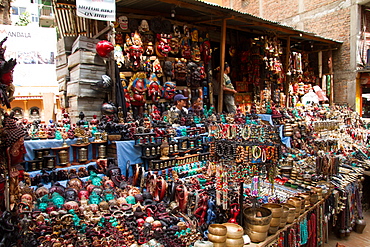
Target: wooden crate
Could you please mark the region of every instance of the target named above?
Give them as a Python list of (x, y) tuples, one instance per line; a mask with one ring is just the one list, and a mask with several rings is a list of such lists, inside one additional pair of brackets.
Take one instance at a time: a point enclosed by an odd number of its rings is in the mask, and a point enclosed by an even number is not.
[(59, 80), (58, 81), (58, 86), (59, 92), (66, 92), (67, 90), (67, 84), (66, 77), (63, 78)]
[(101, 40), (97, 39), (95, 39), (80, 35), (80, 36), (77, 37), (72, 46), (72, 53), (73, 53), (78, 50), (92, 51), (95, 52), (96, 50), (95, 48), (97, 43)]
[(90, 64), (94, 65), (105, 66), (105, 62), (103, 58), (102, 58), (94, 52), (88, 51), (79, 50), (69, 56), (68, 57), (68, 68), (70, 68), (70, 69), (78, 65), (79, 64)]
[(103, 98), (105, 97), (105, 93), (104, 92), (95, 90), (91, 88), (92, 83), (91, 82), (79, 81), (71, 81), (67, 83), (67, 96), (70, 97), (74, 96), (85, 97), (94, 97)]
[(72, 50), (72, 46), (75, 40), (76, 40), (76, 36), (72, 36), (70, 37), (62, 37), (62, 38), (58, 40), (57, 45), (57, 52), (58, 54), (62, 54), (65, 53), (70, 54)]
[(65, 53), (63, 54), (57, 55), (55, 59), (56, 65), (57, 68), (63, 66), (67, 64), (67, 54)]
[(69, 74), (68, 65), (66, 64), (63, 66), (61, 66), (56, 69), (57, 80), (59, 80), (63, 78), (69, 78)]
[(73, 96), (75, 97), (69, 97), (68, 100), (69, 109), (68, 107), (69, 116), (71, 117), (71, 121), (72, 123), (76, 123), (79, 119), (79, 114), (81, 111), (84, 112), (85, 116), (85, 120), (90, 121), (93, 117), (93, 115), (97, 115), (100, 116), (101, 114), (101, 107), (104, 101), (102, 98), (90, 97), (83, 97)]
[(66, 95), (66, 92), (60, 92), (59, 95), (59, 99), (61, 108), (67, 108), (69, 107), (68, 103), (68, 99)]
[(96, 82), (100, 80), (102, 75), (106, 74), (106, 68), (105, 66), (101, 66), (84, 64), (80, 64), (76, 66), (71, 70), (70, 71), (70, 80), (73, 81), (85, 81)]

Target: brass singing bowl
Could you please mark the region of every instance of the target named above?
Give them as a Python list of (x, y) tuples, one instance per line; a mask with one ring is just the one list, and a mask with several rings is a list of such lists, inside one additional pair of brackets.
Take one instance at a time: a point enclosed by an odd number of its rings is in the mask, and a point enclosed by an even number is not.
[(282, 216), (283, 212), (283, 206), (281, 204), (273, 203), (265, 203), (267, 204), (263, 204), (262, 207), (270, 209), (272, 213), (272, 217), (275, 218), (280, 218)]
[(270, 225), (270, 227), (274, 227), (279, 226), (281, 222), (281, 218), (280, 217), (276, 218), (274, 216), (271, 220)]
[(275, 227), (270, 226), (268, 233), (268, 234), (272, 235), (276, 233), (278, 231), (280, 223), (278, 226), (273, 226)]
[(222, 243), (213, 243), (213, 247), (226, 247), (226, 241)]
[(286, 219), (287, 218), (289, 214), (289, 209), (290, 211), (289, 207), (288, 207), (284, 205), (282, 205), (283, 207), (283, 213), (281, 217), (282, 219)]
[(265, 225), (254, 225), (249, 223), (245, 223), (244, 226), (245, 226), (244, 229), (249, 229), (251, 231), (259, 232), (263, 233), (267, 232), (270, 227), (270, 225), (269, 224)]
[(209, 233), (220, 236), (223, 236), (227, 234), (227, 227), (221, 224), (210, 224), (208, 228)]
[(286, 226), (287, 222), (285, 221), (286, 222), (281, 222), (279, 226), (279, 228), (284, 228)]
[(221, 236), (212, 234), (210, 233), (208, 233), (208, 238), (211, 242), (216, 243), (223, 243), (225, 242), (227, 237), (226, 236), (226, 235)]
[(293, 205), (296, 209), (296, 214), (297, 212), (299, 213), (301, 209), (302, 200), (298, 198), (294, 197), (292, 197), (288, 199), (287, 202), (289, 204)]
[[(257, 208), (253, 208), (249, 207), (251, 208), (246, 208), (243, 210), (243, 214), (245, 219), (245, 222), (247, 222), (254, 225), (265, 225), (270, 224), (271, 219), (272, 217), (272, 213), (270, 209), (263, 207)], [(259, 213), (263, 216), (261, 217), (257, 217), (257, 213)]]
[(223, 223), (223, 225), (227, 227), (227, 238), (237, 239), (242, 237), (244, 233), (244, 231), (243, 227), (237, 224), (231, 223)]
[(236, 239), (228, 238), (226, 240), (226, 247), (243, 247), (244, 245), (244, 240), (245, 239), (241, 238)]
[(257, 232), (246, 229), (246, 233), (250, 238), (251, 242), (261, 242), (263, 241), (267, 238), (268, 232), (262, 232), (264, 233), (258, 232)]

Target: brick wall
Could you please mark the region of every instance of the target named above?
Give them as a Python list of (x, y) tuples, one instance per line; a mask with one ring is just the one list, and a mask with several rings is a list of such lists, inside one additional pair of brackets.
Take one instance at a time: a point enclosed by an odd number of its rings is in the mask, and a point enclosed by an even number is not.
[[(267, 19), (274, 21), (278, 21), (286, 25), (305, 31), (314, 33), (327, 38), (343, 41), (343, 45), (337, 50), (333, 52), (333, 68), (335, 77), (334, 80), (334, 101), (338, 103), (343, 103), (347, 102), (347, 88), (348, 83), (352, 83), (356, 76), (354, 72), (354, 68), (350, 68), (350, 8), (346, 0), (262, 0), (262, 16), (260, 16), (260, 0), (247, 0), (248, 4), (242, 6), (243, 11)], [(242, 0), (233, 0), (232, 3), (240, 8)]]

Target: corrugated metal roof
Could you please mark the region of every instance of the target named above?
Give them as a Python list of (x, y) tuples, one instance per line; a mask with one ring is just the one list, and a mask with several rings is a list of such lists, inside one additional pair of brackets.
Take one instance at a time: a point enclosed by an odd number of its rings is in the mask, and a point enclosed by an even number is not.
[(213, 24), (220, 25), (221, 21), (220, 18), (231, 17), (235, 18), (227, 21), (228, 28), (233, 29), (241, 28), (246, 30), (251, 29), (263, 31), (273, 31), (280, 34), (295, 35), (295, 38), (305, 40), (309, 40), (311, 39), (325, 43), (338, 44), (343, 43), (340, 41), (324, 37), (308, 32), (296, 29), (278, 22), (272, 21), (226, 7), (212, 3), (198, 0), (144, 0), (122, 0), (117, 2), (117, 8), (124, 9), (141, 9), (144, 14), (145, 11), (152, 12), (156, 12), (165, 17), (170, 17), (171, 9), (174, 8), (176, 12), (176, 19), (182, 21), (197, 19), (201, 22), (205, 24), (207, 20)]
[[(186, 22), (190, 24), (198, 25), (221, 26), (222, 18), (228, 18), (227, 23), (227, 28), (239, 30), (247, 32), (253, 30), (263, 32), (273, 32), (279, 35), (288, 35), (301, 40), (313, 40), (325, 44), (338, 45), (343, 42), (336, 40), (320, 36), (313, 33), (307, 32), (273, 21), (265, 19), (246, 13), (212, 3), (198, 0), (116, 0), (117, 13), (131, 13), (151, 16), (160, 16), (178, 21)], [(57, 0), (58, 3), (65, 3), (74, 4), (75, 0)], [(170, 17), (172, 8), (176, 13), (175, 19)]]

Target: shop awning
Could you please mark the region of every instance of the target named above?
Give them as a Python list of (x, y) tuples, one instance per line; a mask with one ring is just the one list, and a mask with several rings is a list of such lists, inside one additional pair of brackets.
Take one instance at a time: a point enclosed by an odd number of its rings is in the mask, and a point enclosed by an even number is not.
[[(128, 13), (132, 14), (145, 15), (151, 18), (156, 16), (174, 20), (175, 21), (184, 22), (195, 25), (206, 25), (212, 27), (221, 27), (223, 19), (227, 18), (227, 28), (256, 34), (257, 35), (266, 34), (269, 32), (273, 33), (282, 38), (289, 36), (291, 40), (297, 39), (303, 41), (315, 41), (315, 45), (321, 45), (338, 46), (343, 42), (316, 35), (316, 34), (295, 29), (277, 22), (267, 20), (250, 14), (237, 11), (230, 8), (224, 7), (214, 4), (197, 0), (118, 0), (116, 3), (116, 13)], [(68, 15), (67, 11), (73, 11), (73, 8), (59, 8), (64, 13), (59, 13), (60, 17), (77, 18), (69, 22), (65, 21), (65, 28), (61, 27), (66, 31), (76, 30), (74, 32), (86, 32), (90, 25), (78, 26), (78, 31), (76, 26), (82, 22), (74, 13)], [(57, 5), (71, 6), (75, 5), (75, 0), (56, 0)], [(171, 18), (171, 11), (175, 10), (175, 17)]]

